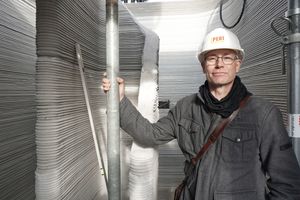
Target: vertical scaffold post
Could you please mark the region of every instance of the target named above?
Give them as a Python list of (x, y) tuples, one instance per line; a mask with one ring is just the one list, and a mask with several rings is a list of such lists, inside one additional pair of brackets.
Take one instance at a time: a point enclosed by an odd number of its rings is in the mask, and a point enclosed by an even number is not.
[(107, 98), (107, 131), (108, 159), (108, 200), (121, 200), (120, 184), (121, 180), (120, 179), (120, 135), (119, 112), (119, 91), (118, 84), (116, 79), (119, 73), (119, 36), (118, 13), (118, 0), (106, 0), (106, 53), (107, 77), (111, 83), (111, 88), (108, 93)]
[(300, 162), (300, 84), (299, 80), (300, 76), (300, 1), (296, 0), (288, 0), (288, 10), (286, 13), (286, 17), (290, 19), (291, 23), (289, 28), (290, 30), (290, 35), (287, 36), (286, 40), (288, 40), (287, 53), (288, 61), (290, 66), (288, 75), (289, 97), (289, 108), (288, 106), (289, 114), (289, 123), (290, 135), (293, 140), (293, 145), (299, 164)]

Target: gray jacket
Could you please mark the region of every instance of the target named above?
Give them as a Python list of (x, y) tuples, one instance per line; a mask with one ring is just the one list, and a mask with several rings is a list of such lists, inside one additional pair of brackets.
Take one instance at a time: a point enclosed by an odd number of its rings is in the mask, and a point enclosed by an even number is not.
[[(300, 169), (292, 147), (292, 144), (284, 126), (280, 112), (274, 105), (260, 98), (251, 96), (245, 107), (241, 109), (236, 117), (225, 129), (222, 135), (212, 146), (197, 165), (197, 169), (193, 178), (188, 185), (196, 184), (196, 190), (195, 199), (210, 200), (300, 200)], [(120, 104), (120, 119), (122, 129), (128, 133), (139, 143), (146, 146), (152, 146), (165, 143), (176, 138), (188, 164), (192, 157), (194, 157), (221, 119), (220, 115), (209, 113), (204, 109), (201, 97), (197, 93), (179, 100), (177, 104), (168, 114), (157, 122), (152, 124), (141, 115), (125, 96)]]

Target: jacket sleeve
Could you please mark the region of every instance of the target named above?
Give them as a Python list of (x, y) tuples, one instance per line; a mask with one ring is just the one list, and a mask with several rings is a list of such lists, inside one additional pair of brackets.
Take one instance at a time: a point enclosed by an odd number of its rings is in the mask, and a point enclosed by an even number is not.
[(270, 192), (268, 195), (270, 200), (300, 200), (300, 169), (294, 151), (292, 147), (292, 142), (288, 135), (283, 123), (281, 114), (278, 108), (273, 105), (270, 111), (266, 115), (264, 120), (263, 120), (261, 133), (262, 135), (261, 142), (260, 151), (262, 162), (262, 166), (269, 177), (267, 181), (267, 186)]
[(162, 118), (157, 122), (152, 124), (140, 114), (127, 97), (125, 96), (120, 103), (120, 124), (121, 128), (134, 138), (136, 142), (142, 145), (147, 146), (154, 146), (160, 144), (166, 143), (170, 141), (175, 138), (174, 132), (176, 128), (175, 111), (173, 111), (177, 108), (170, 110), (167, 116)]

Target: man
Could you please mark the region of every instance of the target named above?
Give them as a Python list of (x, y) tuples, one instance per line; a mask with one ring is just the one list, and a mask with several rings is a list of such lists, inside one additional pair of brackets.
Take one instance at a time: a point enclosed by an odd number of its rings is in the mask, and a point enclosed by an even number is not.
[[(181, 195), (181, 199), (222, 200), (300, 200), (300, 169), (292, 147), (290, 139), (283, 124), (280, 112), (273, 104), (255, 96), (251, 96), (235, 118), (225, 129), (222, 134), (197, 163), (191, 178), (188, 179), (187, 185)], [(176, 106), (164, 117), (157, 122), (152, 124), (144, 118), (140, 114), (124, 94), (124, 79), (117, 78), (120, 88), (120, 118), (121, 127), (139, 143), (146, 146), (151, 146), (165, 143), (176, 138), (186, 160), (185, 172), (191, 164), (191, 159), (196, 155), (211, 133), (221, 120), (228, 117), (238, 108), (241, 101), (247, 96), (251, 95), (236, 74), (238, 73), (244, 56), (244, 52), (240, 45), (238, 38), (231, 32), (222, 28), (218, 28), (209, 33), (205, 39), (204, 44), (198, 56), (207, 80), (200, 88), (198, 93), (184, 98), (177, 102)], [(110, 87), (110, 81), (104, 77), (102, 87), (106, 93)]]

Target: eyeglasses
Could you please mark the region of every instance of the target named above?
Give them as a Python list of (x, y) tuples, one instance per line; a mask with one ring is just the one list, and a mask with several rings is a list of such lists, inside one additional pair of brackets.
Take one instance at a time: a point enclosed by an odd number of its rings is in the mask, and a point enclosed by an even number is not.
[(234, 61), (238, 59), (238, 58), (236, 55), (235, 57), (228, 55), (224, 56), (220, 56), (222, 57), (214, 56), (208, 56), (205, 60), (205, 61), (207, 65), (216, 65), (219, 58), (221, 58), (221, 59), (225, 65), (231, 65)]

